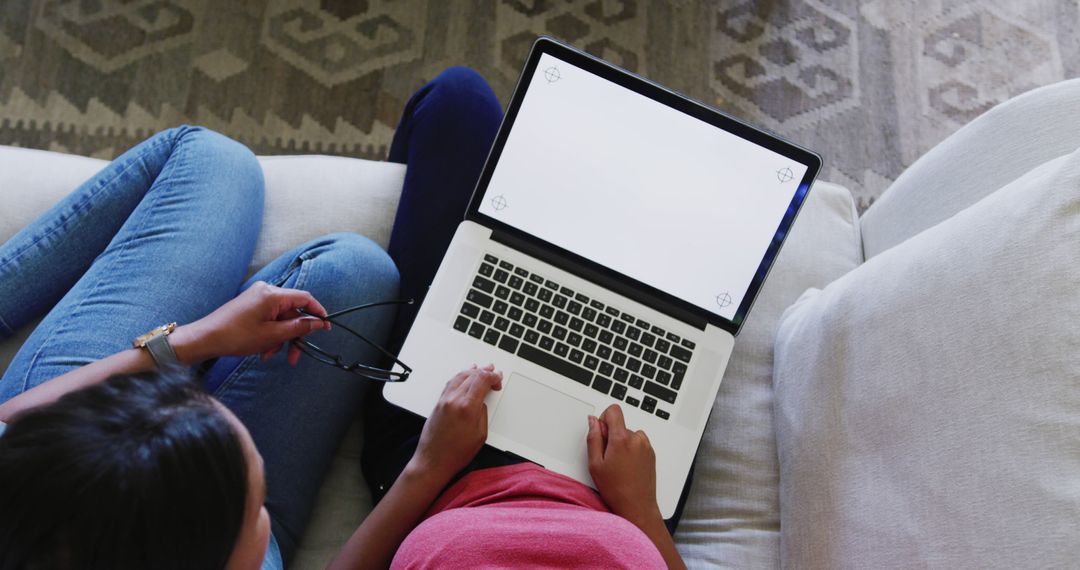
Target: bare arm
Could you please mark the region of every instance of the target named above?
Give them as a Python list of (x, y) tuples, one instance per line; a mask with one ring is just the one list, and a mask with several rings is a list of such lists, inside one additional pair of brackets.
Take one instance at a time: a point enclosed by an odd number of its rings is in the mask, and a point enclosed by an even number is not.
[[(168, 339), (178, 358), (184, 365), (193, 365), (211, 358), (227, 355), (243, 355), (260, 353), (267, 357), (277, 351), (288, 340), (326, 326), (322, 320), (300, 317), (295, 308), (304, 308), (325, 315), (325, 310), (308, 292), (274, 287), (263, 283), (257, 283), (240, 295), (203, 319), (177, 328)], [(0, 405), (0, 421), (8, 422), (21, 411), (51, 403), (68, 393), (99, 383), (114, 375), (139, 373), (154, 370), (156, 365), (148, 351), (141, 349), (129, 349), (71, 371), (41, 384)], [(293, 348), (289, 355), (290, 362), (295, 363), (299, 355)], [(162, 323), (146, 323), (148, 329)]]
[(426, 423), (414, 456), (387, 494), (353, 534), (329, 566), (330, 570), (359, 569), (381, 569), (389, 566), (398, 548), (454, 475), (466, 466), (481, 448), (487, 436), (487, 413), (484, 397), (493, 389), (500, 389), (502, 376), (489, 367), (464, 370), (449, 381), (433, 413)]
[(655, 455), (648, 438), (642, 430), (632, 431), (626, 428), (623, 414), (618, 404), (612, 404), (598, 418), (590, 417), (587, 440), (590, 472), (600, 494), (613, 513), (622, 517), (634, 524), (647, 536), (660, 553), (669, 569), (682, 570), (686, 567), (664, 523), (656, 498), (656, 478)]

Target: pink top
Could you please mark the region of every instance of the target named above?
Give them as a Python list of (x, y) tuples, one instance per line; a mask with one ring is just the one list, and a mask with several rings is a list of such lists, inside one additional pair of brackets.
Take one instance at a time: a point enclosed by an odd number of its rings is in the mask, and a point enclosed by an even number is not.
[(631, 523), (611, 512), (594, 491), (574, 480), (530, 463), (478, 470), (468, 474), (444, 492), (427, 513), (424, 520), (402, 543), (392, 563), (391, 568), (529, 568), (544, 567), (661, 569), (666, 567), (660, 554), (646, 535)]

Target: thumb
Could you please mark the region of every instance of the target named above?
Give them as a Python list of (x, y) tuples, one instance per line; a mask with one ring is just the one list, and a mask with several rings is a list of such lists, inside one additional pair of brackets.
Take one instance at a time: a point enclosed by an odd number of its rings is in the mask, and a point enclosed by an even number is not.
[(599, 420), (595, 417), (590, 415), (588, 418), (588, 431), (587, 438), (588, 458), (590, 466), (598, 466), (603, 460), (604, 445), (603, 436), (600, 429)]
[(321, 319), (307, 317), (298, 318), (271, 322), (267, 323), (270, 332), (274, 339), (282, 341), (303, 336), (313, 331), (324, 328), (324, 323)]

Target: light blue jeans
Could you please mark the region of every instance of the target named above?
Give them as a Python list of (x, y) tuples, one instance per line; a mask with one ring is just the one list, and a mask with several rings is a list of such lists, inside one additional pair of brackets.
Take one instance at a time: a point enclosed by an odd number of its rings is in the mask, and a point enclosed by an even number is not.
[[(130, 347), (131, 339), (166, 322), (189, 323), (209, 313), (257, 280), (309, 291), (330, 311), (359, 304), (396, 298), (399, 274), (386, 253), (368, 239), (352, 234), (332, 234), (297, 247), (244, 280), (261, 226), (263, 207), (263, 180), (260, 166), (248, 148), (209, 130), (184, 126), (159, 133), (128, 151), (0, 247), (0, 339), (47, 312), (0, 380), (0, 402), (68, 371)], [(291, 557), (303, 533), (318, 490), (345, 431), (361, 405), (368, 384), (354, 376), (304, 357), (292, 368), (281, 354), (263, 363), (256, 357), (217, 359), (203, 376), (208, 390), (244, 422), (264, 458), (273, 535), (264, 568), (280, 568)], [(346, 315), (346, 324), (379, 344), (386, 343), (395, 309), (385, 307)], [(318, 345), (354, 354), (357, 350), (333, 346), (349, 338), (331, 334)], [(376, 352), (368, 350), (368, 363), (379, 363)]]

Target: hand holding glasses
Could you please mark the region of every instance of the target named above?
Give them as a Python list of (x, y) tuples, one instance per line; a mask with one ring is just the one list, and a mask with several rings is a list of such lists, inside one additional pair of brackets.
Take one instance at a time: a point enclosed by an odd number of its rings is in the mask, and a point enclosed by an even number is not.
[[(368, 380), (383, 382), (401, 382), (407, 379), (412, 369), (401, 361), (395, 355), (339, 321), (338, 317), (357, 311), (380, 306), (400, 304), (415, 304), (413, 299), (369, 303), (352, 307), (329, 313), (325, 317), (317, 315), (301, 309), (296, 309), (301, 315), (316, 318), (332, 324), (333, 329), (344, 331), (377, 350), (393, 362), (390, 369), (386, 369), (365, 364), (356, 359), (323, 349), (302, 337), (291, 340), (292, 344), (305, 354), (318, 361), (351, 373)], [(396, 365), (401, 370), (393, 370)]]

